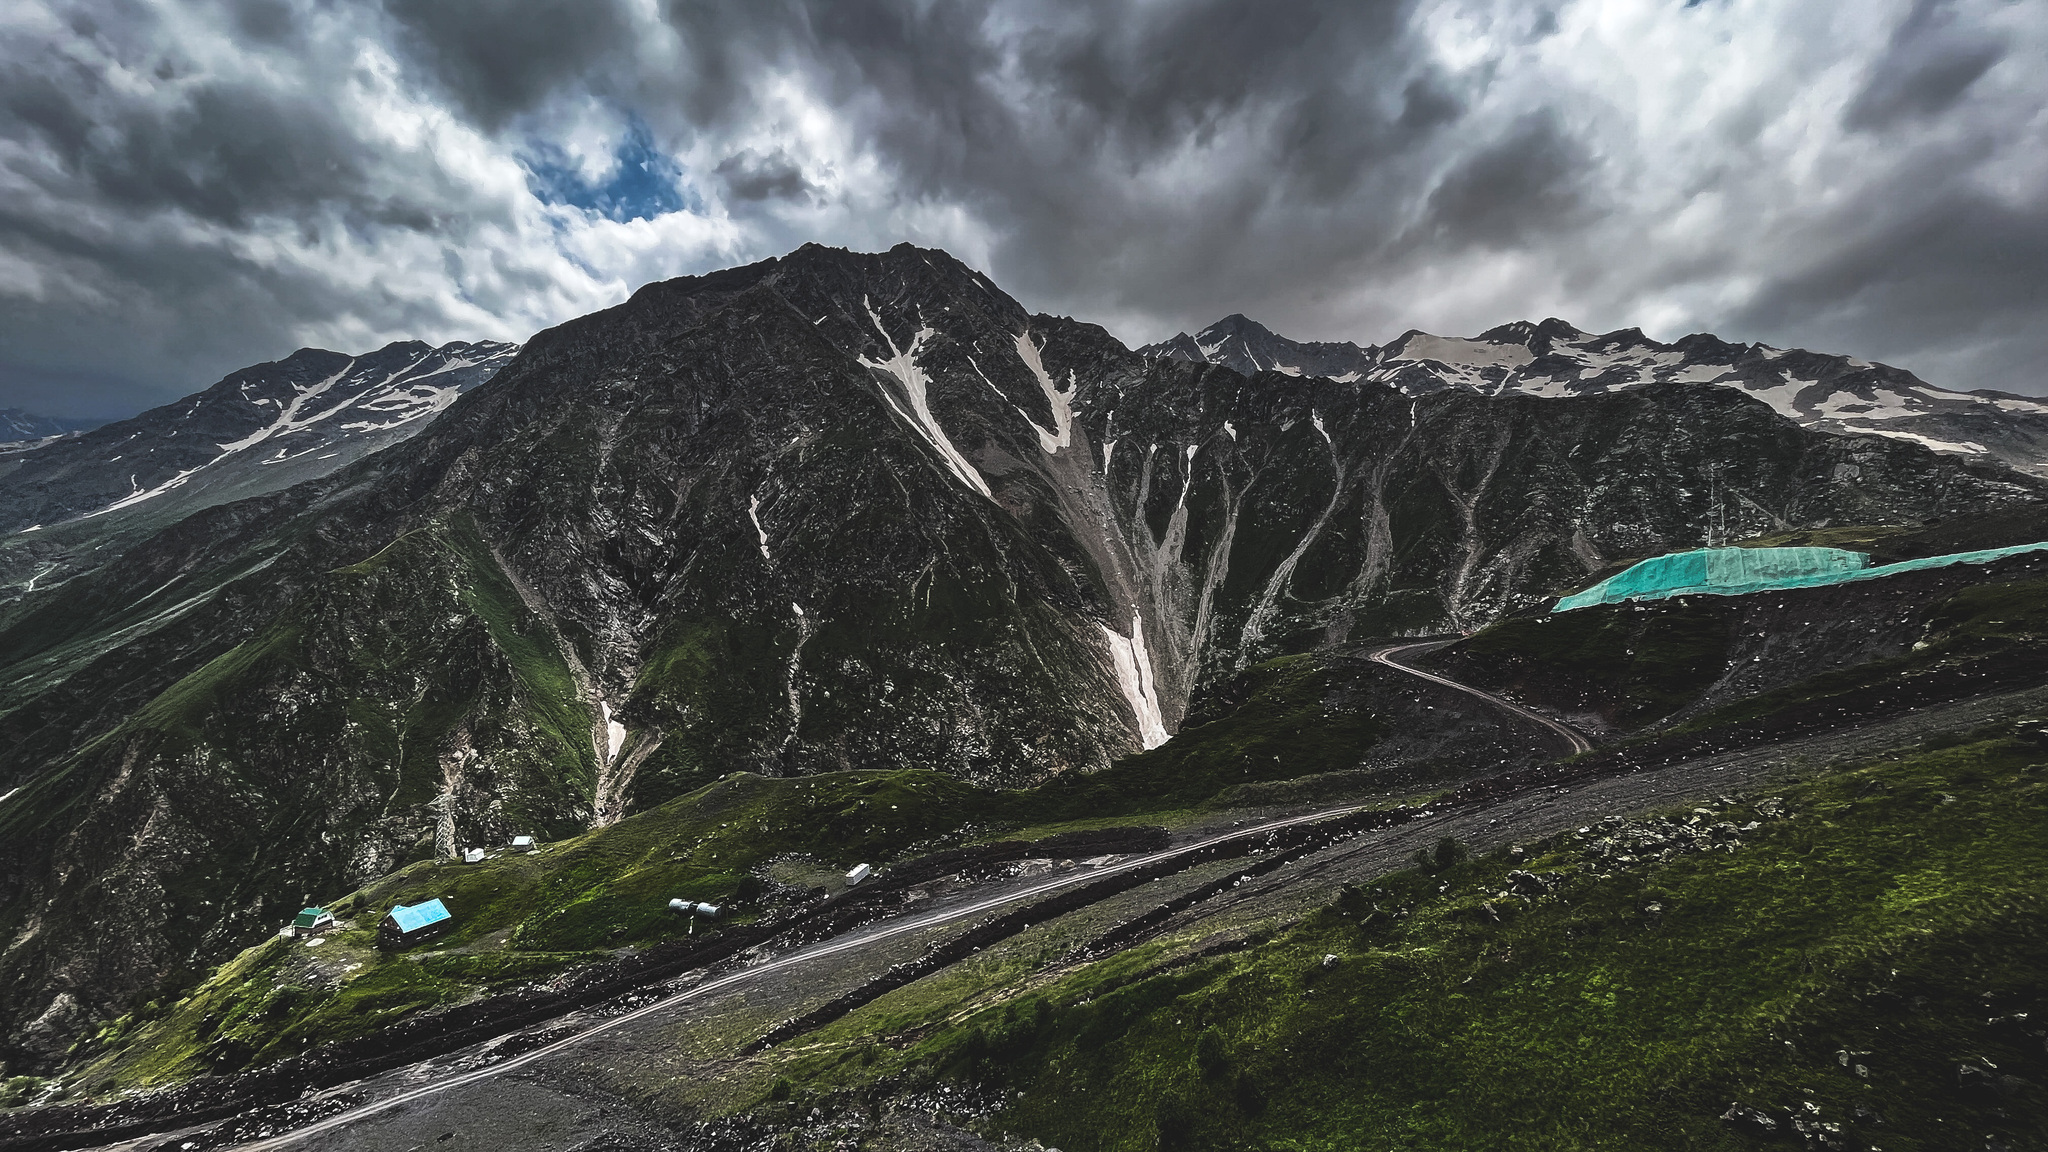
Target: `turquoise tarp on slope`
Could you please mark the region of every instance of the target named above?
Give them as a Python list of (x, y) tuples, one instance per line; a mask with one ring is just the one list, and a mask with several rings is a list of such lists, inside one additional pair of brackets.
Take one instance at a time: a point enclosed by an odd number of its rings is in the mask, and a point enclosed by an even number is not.
[(1969, 563), (1978, 564), (2029, 551), (2048, 550), (2048, 541), (1903, 561), (1869, 568), (1867, 554), (1827, 548), (1753, 548), (1703, 549), (1648, 559), (1582, 592), (1561, 598), (1551, 611), (1558, 612), (1599, 604), (1696, 594), (1737, 595), (1760, 591), (1815, 586), (1886, 577), (1906, 572)]

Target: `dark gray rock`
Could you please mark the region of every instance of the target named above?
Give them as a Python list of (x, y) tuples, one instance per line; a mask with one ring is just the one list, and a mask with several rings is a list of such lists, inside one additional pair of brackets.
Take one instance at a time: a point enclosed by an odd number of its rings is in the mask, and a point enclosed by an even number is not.
[(1780, 1130), (1779, 1121), (1765, 1112), (1738, 1102), (1731, 1102), (1730, 1106), (1719, 1118), (1732, 1129), (1747, 1135), (1764, 1137), (1775, 1136)]

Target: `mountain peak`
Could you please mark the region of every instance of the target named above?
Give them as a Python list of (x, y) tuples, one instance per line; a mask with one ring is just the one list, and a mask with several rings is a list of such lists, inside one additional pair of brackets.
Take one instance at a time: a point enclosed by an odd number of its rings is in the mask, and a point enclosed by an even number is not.
[(1515, 321), (1495, 326), (1480, 333), (1475, 339), (1492, 343), (1527, 345), (1537, 338), (1540, 327), (1535, 323), (1528, 321)]
[(1232, 313), (1201, 330), (1198, 337), (1205, 338), (1214, 336), (1218, 338), (1239, 337), (1271, 337), (1275, 335), (1270, 329), (1240, 313)]
[(0, 409), (0, 443), (15, 444), (61, 436), (95, 426), (99, 422), (58, 419), (34, 414), (19, 408)]
[(1370, 369), (1372, 350), (1347, 342), (1299, 342), (1277, 335), (1271, 329), (1241, 313), (1232, 313), (1201, 329), (1194, 337), (1183, 332), (1168, 340), (1139, 349), (1143, 355), (1221, 364), (1247, 375), (1271, 370), (1291, 375), (1321, 376), (1347, 380), (1356, 379)]

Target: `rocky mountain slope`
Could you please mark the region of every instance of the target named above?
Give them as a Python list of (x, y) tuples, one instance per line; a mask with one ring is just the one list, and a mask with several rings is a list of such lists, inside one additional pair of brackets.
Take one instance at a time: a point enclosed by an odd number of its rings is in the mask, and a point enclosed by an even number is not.
[(1518, 394), (1553, 398), (1602, 394), (1658, 383), (1710, 384), (1740, 389), (1808, 428), (1893, 437), (1969, 458), (2002, 461), (2037, 475), (2048, 475), (2048, 401), (1989, 390), (1963, 392), (1935, 387), (1900, 369), (1847, 356), (1729, 343), (1707, 334), (1689, 335), (1670, 345), (1654, 341), (1635, 328), (1595, 335), (1557, 319), (1501, 325), (1472, 338), (1441, 337), (1411, 330), (1383, 347), (1291, 341), (1240, 315), (1231, 315), (1191, 337), (1184, 334), (1140, 350), (1149, 355), (1225, 365), (1242, 372), (1271, 371), (1385, 383), (1413, 396), (1458, 387), (1491, 396)]
[[(197, 511), (96, 569), (22, 595), (0, 620), (0, 1006), (13, 1064), (45, 1064), (94, 1021), (190, 980), (210, 962), (261, 937), (306, 896), (353, 887), (436, 845), (600, 827), (743, 769), (774, 778), (861, 768), (928, 768), (979, 786), (1016, 786), (1091, 771), (1167, 740), (1200, 698), (1267, 658), (1371, 636), (1473, 628), (1579, 583), (1613, 563), (1733, 534), (1833, 523), (1909, 523), (2042, 499), (2048, 485), (1897, 439), (1812, 432), (1738, 391), (1659, 382), (1562, 400), (1236, 370), (1132, 353), (1097, 327), (1026, 310), (947, 254), (904, 246), (872, 256), (808, 246), (780, 260), (647, 286), (626, 303), (538, 335), (485, 387), (460, 396), (407, 443), (293, 487)], [(307, 449), (246, 434), (235, 456), (289, 461)], [(290, 435), (306, 407), (282, 396), (268, 436)], [(184, 488), (212, 465), (179, 460)]]

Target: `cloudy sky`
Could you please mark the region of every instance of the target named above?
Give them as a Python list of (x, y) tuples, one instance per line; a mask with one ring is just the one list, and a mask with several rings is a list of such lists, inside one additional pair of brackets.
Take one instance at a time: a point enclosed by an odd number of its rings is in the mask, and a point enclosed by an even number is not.
[(1692, 331), (1882, 358), (1948, 387), (2048, 391), (2048, 6), (2033, 0), (1328, 0), (1104, 0), (1094, 3), (921, 0), (306, 0), (10, 0), (0, 12), (0, 405), (71, 417), (124, 416), (305, 344), (359, 352), (395, 339), (511, 339), (621, 299), (642, 282), (773, 256), (809, 240), (870, 250), (908, 240), (943, 247), (985, 270), (1031, 307), (1096, 320), (1134, 344), (1242, 311), (1294, 337), (1382, 342), (1409, 328), (1465, 335), (1511, 319), (1561, 316), (1593, 331), (1635, 325), (1664, 340)]

